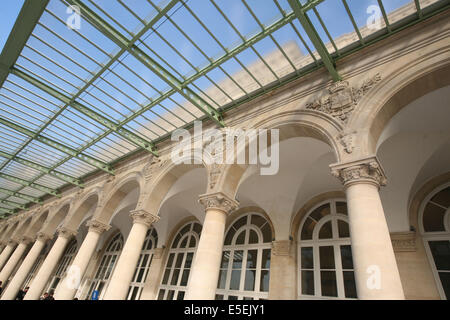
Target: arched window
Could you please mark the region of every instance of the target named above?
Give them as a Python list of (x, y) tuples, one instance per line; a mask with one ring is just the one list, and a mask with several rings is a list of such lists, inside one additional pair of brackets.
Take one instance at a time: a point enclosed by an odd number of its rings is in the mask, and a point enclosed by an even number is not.
[(202, 226), (198, 223), (192, 222), (183, 226), (177, 234), (174, 239), (169, 252), (164, 274), (160, 287), (158, 296), (158, 300), (183, 300), (189, 280), (190, 270), (193, 262), (194, 256), (200, 237)]
[(154, 250), (157, 246), (158, 237), (156, 231), (152, 226), (147, 232), (146, 236), (141, 252), (130, 286), (127, 296), (127, 300), (139, 300), (146, 280), (153, 256)]
[(436, 282), (441, 298), (450, 300), (450, 182), (448, 184), (440, 187), (427, 196), (421, 206), (419, 218), (420, 224), (420, 230), (423, 237), (426, 250), (435, 278)]
[(304, 298), (357, 298), (351, 247), (346, 202), (339, 200), (330, 200), (317, 206), (306, 215), (300, 227), (298, 247), (299, 285), (299, 297)]
[(109, 243), (105, 252), (102, 258), (99, 266), (93, 280), (92, 281), (85, 299), (91, 299), (93, 291), (98, 291), (98, 298), (102, 299), (104, 293), (109, 283), (110, 278), (113, 273), (115, 265), (122, 250), (123, 246), (123, 236), (119, 233), (115, 235)]
[(69, 244), (66, 249), (63, 255), (58, 264), (55, 272), (45, 292), (55, 292), (56, 289), (62, 278), (64, 277), (68, 267), (70, 266), (72, 262), (75, 257), (77, 249), (77, 242), (74, 238)]
[(262, 216), (258, 214), (248, 214), (237, 219), (227, 231), (223, 251), (218, 284), (216, 295), (216, 300), (248, 300), (267, 299), (269, 288), (271, 250), (272, 234), (271, 228), (267, 220)]

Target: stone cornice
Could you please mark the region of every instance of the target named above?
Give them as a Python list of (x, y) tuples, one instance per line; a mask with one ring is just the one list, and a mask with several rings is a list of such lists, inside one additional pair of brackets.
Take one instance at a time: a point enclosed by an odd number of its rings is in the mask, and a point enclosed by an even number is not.
[(103, 223), (97, 220), (91, 220), (87, 222), (86, 225), (89, 229), (89, 232), (95, 232), (99, 234), (101, 234), (106, 231), (108, 231), (111, 227), (110, 225)]
[(416, 233), (412, 231), (408, 231), (410, 232), (395, 232), (390, 234), (393, 248), (395, 253), (396, 252), (412, 252), (417, 250), (416, 243)]
[(238, 208), (239, 204), (237, 201), (229, 197), (221, 192), (216, 192), (214, 193), (206, 194), (199, 196), (199, 202), (204, 206), (206, 210), (211, 209), (216, 209), (224, 212), (229, 215), (230, 213)]
[(62, 237), (68, 239), (77, 235), (77, 231), (75, 231), (65, 227), (61, 227), (57, 229), (58, 237)]
[(354, 161), (341, 164), (336, 164), (330, 165), (332, 175), (338, 178), (346, 187), (354, 183), (372, 183), (377, 185), (378, 187), (386, 185), (387, 181), (384, 171), (381, 165), (376, 156), (372, 156), (364, 159)]
[(159, 216), (155, 215), (152, 214), (144, 210), (140, 209), (141, 210), (136, 210), (130, 211), (130, 216), (133, 220), (133, 223), (138, 223), (143, 224), (149, 227), (155, 222), (157, 222), (160, 218)]

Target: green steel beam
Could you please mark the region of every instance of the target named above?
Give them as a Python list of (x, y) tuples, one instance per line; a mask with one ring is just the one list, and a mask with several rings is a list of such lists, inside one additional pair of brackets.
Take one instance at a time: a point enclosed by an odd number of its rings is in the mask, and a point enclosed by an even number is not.
[(40, 18), (49, 0), (26, 0), (22, 7), (17, 19), (4, 47), (0, 56), (0, 86), (1, 88), (9, 73), (9, 69), (14, 65), (36, 24)]
[(28, 208), (23, 204), (21, 204), (14, 202), (6, 200), (0, 200), (0, 203), (6, 204), (6, 205), (14, 207), (16, 209), (20, 209), (25, 210)]
[(326, 48), (316, 31), (299, 0), (288, 0), (289, 4), (296, 15), (300, 23), (304, 29), (311, 41), (314, 45), (324, 64), (331, 76), (334, 81), (338, 81), (342, 79), (335, 67), (335, 64), (333, 59)]
[(120, 136), (132, 143), (148, 151), (157, 156), (155, 145), (151, 142), (144, 139), (126, 129), (121, 127), (113, 121), (82, 104), (67, 96), (44, 83), (23, 71), (15, 68), (11, 68), (10, 72), (15, 75), (32, 84), (43, 91), (65, 103), (67, 105), (69, 105), (93, 120), (103, 125), (109, 129), (115, 132)]
[(110, 174), (114, 174), (113, 169), (109, 165), (91, 157), (87, 155), (83, 154), (72, 148), (64, 145), (58, 142), (35, 133), (34, 132), (19, 125), (2, 118), (0, 118), (0, 123), (13, 129), (38, 141), (54, 148), (62, 152), (70, 155), (74, 157), (100, 169)]
[(84, 17), (95, 27), (120, 47), (126, 50), (147, 67), (160, 78), (171, 86), (175, 90), (220, 126), (224, 127), (225, 125), (222, 119), (222, 114), (211, 106), (196, 93), (186, 86), (162, 66), (119, 32), (116, 30), (92, 10), (79, 0), (65, 0), (70, 4), (78, 6)]
[(46, 187), (39, 184), (33, 183), (29, 181), (19, 178), (3, 173), (0, 172), (0, 177), (16, 183), (18, 183), (32, 188), (55, 196), (60, 197), (60, 193), (58, 191), (51, 188)]
[(27, 195), (17, 192), (2, 188), (0, 188), (0, 192), (1, 192), (10, 196), (12, 196), (20, 198), (28, 201), (33, 202), (37, 204), (41, 204), (42, 202), (43, 201), (38, 198), (37, 198)]
[(1, 218), (9, 217), (8, 216), (16, 214), (14, 210), (4, 209), (6, 208), (0, 208), (0, 213), (4, 215), (1, 216)]
[(314, 8), (325, 0), (310, 0), (305, 4), (304, 4), (302, 8), (303, 8), (303, 12), (305, 12), (309, 10)]
[(44, 173), (52, 176), (58, 179), (72, 184), (81, 188), (85, 187), (84, 186), (81, 180), (68, 175), (63, 173), (46, 167), (34, 162), (15, 156), (4, 152), (0, 150), (0, 156), (15, 161), (31, 168), (35, 169)]

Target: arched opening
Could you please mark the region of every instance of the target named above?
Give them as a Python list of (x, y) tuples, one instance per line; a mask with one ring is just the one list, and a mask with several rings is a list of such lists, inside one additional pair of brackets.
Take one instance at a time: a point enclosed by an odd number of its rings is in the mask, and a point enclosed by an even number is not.
[(216, 300), (251, 300), (268, 299), (269, 286), (272, 236), (271, 226), (264, 216), (258, 213), (249, 213), (236, 219), (228, 229), (226, 233), (223, 251), (218, 284), (216, 292)]
[(419, 227), (424, 243), (428, 259), (430, 263), (439, 293), (442, 299), (450, 300), (450, 182), (433, 190), (423, 201), (419, 213)]
[(350, 234), (346, 202), (342, 199), (335, 199), (322, 202), (309, 211), (302, 221), (298, 234), (298, 294), (300, 299), (306, 299), (337, 298), (344, 299), (357, 298), (351, 247)]
[(141, 251), (138, 262), (136, 266), (135, 271), (132, 278), (127, 296), (127, 300), (139, 300), (143, 290), (154, 254), (154, 250), (157, 248), (158, 242), (158, 236), (156, 231), (152, 226), (147, 232), (145, 240), (143, 245)]
[(159, 289), (157, 300), (183, 300), (189, 283), (189, 278), (192, 265), (201, 234), (202, 226), (196, 222), (189, 222), (180, 228), (172, 241), (165, 266), (164, 273)]

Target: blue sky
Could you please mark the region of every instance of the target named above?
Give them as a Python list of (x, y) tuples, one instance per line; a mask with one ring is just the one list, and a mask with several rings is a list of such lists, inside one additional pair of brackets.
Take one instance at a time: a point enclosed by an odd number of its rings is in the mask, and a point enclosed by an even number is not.
[(0, 51), (2, 50), (13, 27), (17, 17), (23, 4), (24, 0), (0, 0), (1, 4), (0, 17)]

